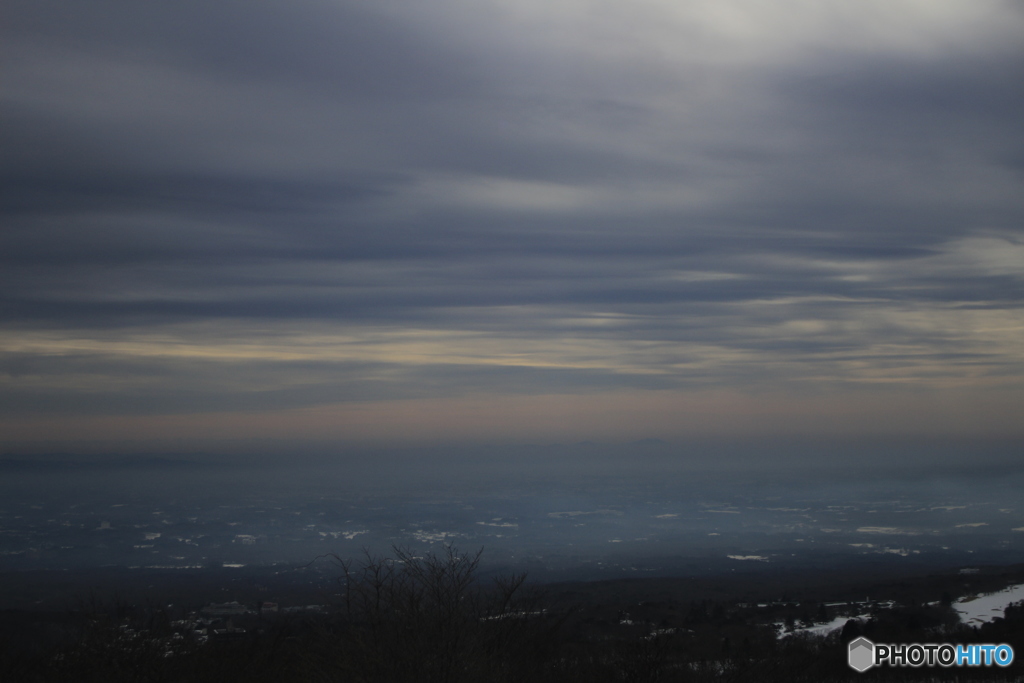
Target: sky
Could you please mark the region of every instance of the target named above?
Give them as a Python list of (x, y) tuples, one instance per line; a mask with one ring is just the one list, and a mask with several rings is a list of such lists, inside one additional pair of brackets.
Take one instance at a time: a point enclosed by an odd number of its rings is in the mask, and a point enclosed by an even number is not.
[(641, 439), (824, 437), (1023, 438), (1024, 422), (1024, 4), (1008, 0), (633, 0), (319, 0), (5, 1), (0, 31), (0, 452), (233, 448), (255, 443), (380, 444), (619, 442)]

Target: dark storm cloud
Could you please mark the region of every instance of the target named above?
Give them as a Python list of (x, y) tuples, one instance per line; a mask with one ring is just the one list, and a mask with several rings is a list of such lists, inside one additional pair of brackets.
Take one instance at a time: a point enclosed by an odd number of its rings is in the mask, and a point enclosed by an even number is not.
[[(993, 4), (1002, 20), (961, 29), (943, 2), (933, 17), (927, 9), (895, 4), (908, 36), (881, 30), (891, 18), (874, 5), (848, 26), (840, 6), (825, 3), (820, 27), (800, 35), (800, 25), (737, 30), (701, 3), (643, 4), (630, 22), (562, 6), (398, 2), (176, 2), (162, 7), (129, 2), (11, 2), (5, 9), (0, 161), (0, 315), (10, 340), (3, 350), (4, 405), (24, 412), (74, 412), (92, 390), (80, 386), (110, 383), (89, 410), (114, 412), (279, 408), (479, 391), (567, 393), (627, 388), (662, 390), (716, 382), (744, 387), (811, 378), (882, 382), (893, 367), (919, 378), (960, 373), (1020, 377), (1021, 359), (1001, 330), (1014, 330), (1023, 293), (1024, 41), (1012, 41), (1022, 10), (1014, 5)], [(273, 338), (282, 325), (329, 326), (323, 338), (359, 337), (360, 350), (381, 349), (373, 359), (344, 359), (347, 341), (317, 341), (317, 350), (301, 360), (265, 348), (251, 358), (234, 346), (219, 356), (209, 349), (236, 335)], [(172, 359), (140, 349), (162, 334), (201, 350)], [(102, 347), (129, 338), (122, 353)], [(758, 9), (737, 1), (738, 17)]]
[(37, 3), (12, 2), (6, 13), (6, 29), (13, 38), (47, 48), (87, 53), (118, 60), (168, 64), (188, 70), (223, 74), (233, 79), (306, 83), (356, 98), (431, 97), (466, 91), (478, 80), (475, 64), (440, 36), (421, 33), (380, 6), (375, 10), (362, 3), (305, 2), (288, 8), (279, 3), (256, 1), (183, 2), (170, 6), (145, 6), (119, 0), (78, 5), (45, 1)]
[(860, 128), (850, 133), (885, 135), (888, 139), (899, 138), (910, 144), (921, 143), (933, 146), (940, 141), (933, 136), (944, 127), (962, 125), (970, 121), (979, 125), (975, 130), (946, 130), (966, 137), (974, 143), (986, 141), (997, 146), (1003, 145), (1013, 117), (1024, 113), (1024, 89), (1020, 84), (1024, 71), (1018, 55), (996, 52), (979, 56), (951, 55), (943, 59), (926, 61), (865, 59), (853, 64), (839, 58), (825, 60), (813, 69), (785, 75), (780, 86), (795, 103), (812, 107), (822, 123), (835, 122)]
[(386, 179), (379, 179), (376, 186), (369, 177), (356, 182), (328, 182), (322, 179), (250, 179), (234, 177), (167, 175), (152, 177), (125, 174), (111, 177), (98, 177), (92, 174), (59, 176), (55, 174), (31, 176), (13, 174), (4, 184), (4, 195), (0, 201), (0, 212), (9, 217), (24, 215), (50, 215), (65, 216), (91, 212), (138, 211), (192, 215), (196, 214), (214, 218), (248, 213), (256, 216), (309, 213), (329, 204), (350, 202), (384, 193)]

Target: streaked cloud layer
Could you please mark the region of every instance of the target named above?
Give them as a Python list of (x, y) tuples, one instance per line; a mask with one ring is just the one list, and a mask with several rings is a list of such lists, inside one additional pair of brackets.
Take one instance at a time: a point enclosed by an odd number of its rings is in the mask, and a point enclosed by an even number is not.
[(783, 2), (411, 1), (180, 2), (159, 6), (117, 1), (78, 3), (8, 2), (3, 31), (0, 275), (0, 429), (9, 448), (34, 443), (300, 437), (344, 441), (681, 437), (690, 434), (766, 433), (1020, 435), (1024, 415), (1024, 10), (1019, 3), (990, 1)]

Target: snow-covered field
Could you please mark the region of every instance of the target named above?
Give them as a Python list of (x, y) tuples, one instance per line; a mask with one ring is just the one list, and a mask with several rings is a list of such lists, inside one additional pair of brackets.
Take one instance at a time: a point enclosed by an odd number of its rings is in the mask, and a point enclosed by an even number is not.
[[(1003, 617), (1007, 606), (1024, 599), (1024, 584), (1019, 584), (994, 593), (977, 596), (966, 596), (954, 602), (953, 607), (959, 614), (962, 623), (975, 626)], [(795, 629), (792, 633), (806, 633), (823, 636), (843, 627), (851, 617), (842, 616), (834, 618), (831, 622)], [(852, 618), (864, 621), (871, 617), (868, 613)], [(782, 621), (779, 625), (780, 637), (790, 635), (782, 630)]]
[(972, 625), (978, 625), (1004, 616), (1005, 608), (1010, 604), (1024, 599), (1024, 584), (1009, 587), (999, 592), (977, 596), (967, 596), (956, 601), (952, 607), (960, 614), (961, 622)]

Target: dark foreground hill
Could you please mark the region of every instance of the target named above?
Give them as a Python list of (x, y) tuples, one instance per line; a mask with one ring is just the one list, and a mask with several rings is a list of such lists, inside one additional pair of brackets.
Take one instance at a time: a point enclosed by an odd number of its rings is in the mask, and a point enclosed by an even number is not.
[[(977, 628), (962, 625), (950, 604), (958, 596), (1024, 582), (1024, 567), (999, 567), (926, 576), (799, 573), (575, 583), (531, 587), (521, 575), (482, 579), (478, 556), (447, 550), (420, 558), (399, 549), (389, 557), (368, 557), (361, 561), (333, 560), (333, 576), (320, 604), (290, 607), (263, 599), (207, 603), (195, 609), (163, 600), (86, 599), (62, 612), (8, 611), (2, 613), (0, 679), (7, 681), (405, 681), (454, 683), (464, 681), (672, 681), (1019, 680), (1021, 667), (876, 668), (860, 675), (846, 665), (846, 643), (860, 634), (880, 643), (1007, 643), (1024, 656), (1024, 608), (1009, 608), (1003, 618)], [(825, 638), (802, 633), (801, 625), (860, 616)], [(225, 575), (212, 570), (209, 580)]]

